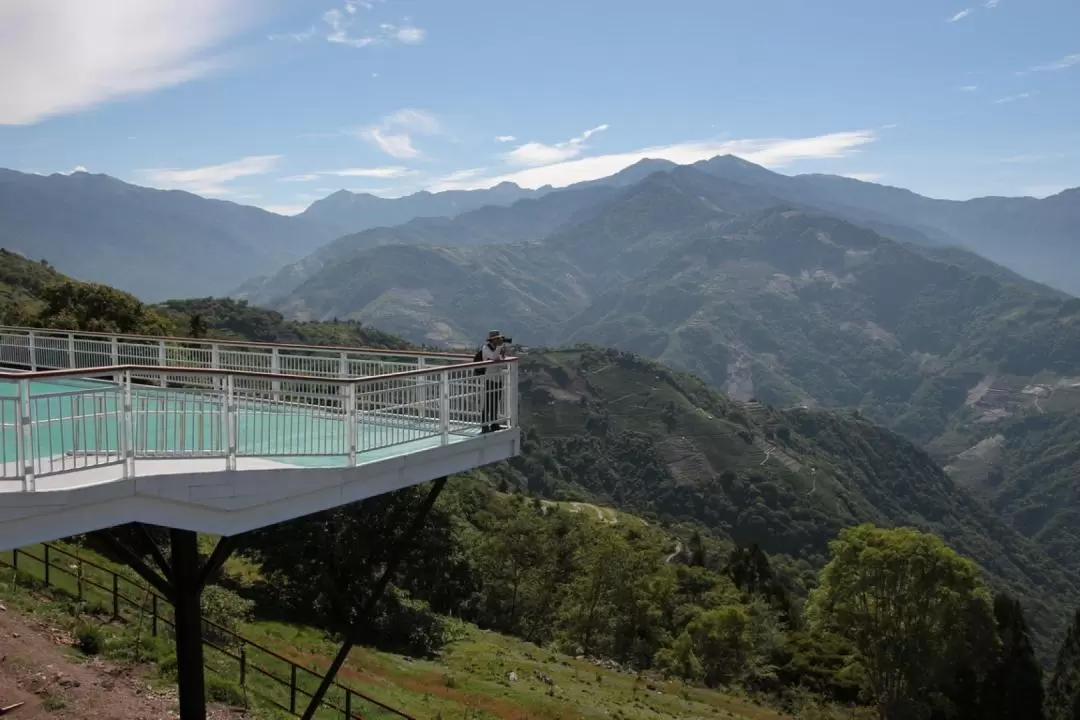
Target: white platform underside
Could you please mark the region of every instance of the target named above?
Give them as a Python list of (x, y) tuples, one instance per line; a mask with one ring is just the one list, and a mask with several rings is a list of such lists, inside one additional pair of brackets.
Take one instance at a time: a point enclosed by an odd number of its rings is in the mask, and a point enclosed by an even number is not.
[[(519, 430), (511, 429), (459, 442), (374, 461), (352, 468), (326, 468), (300, 467), (266, 459), (238, 458), (236, 471), (222, 470), (223, 459), (137, 459), (137, 477), (123, 480), (121, 466), (96, 467), (37, 479), (35, 492), (0, 492), (0, 551), (132, 522), (139, 522), (228, 536), (321, 511), (503, 460), (519, 454)], [(5, 484), (22, 481), (1, 480)]]

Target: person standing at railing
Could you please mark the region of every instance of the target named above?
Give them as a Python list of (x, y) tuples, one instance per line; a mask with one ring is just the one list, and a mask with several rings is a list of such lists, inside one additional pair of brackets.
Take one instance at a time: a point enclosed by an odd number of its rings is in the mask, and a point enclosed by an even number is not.
[[(482, 433), (494, 432), (503, 429), (499, 422), (501, 409), (503, 404), (504, 388), (506, 380), (506, 367), (497, 365), (478, 369), (478, 374), (484, 374), (484, 405), (482, 411)], [(508, 340), (498, 330), (489, 331), (487, 340), (482, 346), (478, 354), (479, 360), (500, 362), (507, 358)]]

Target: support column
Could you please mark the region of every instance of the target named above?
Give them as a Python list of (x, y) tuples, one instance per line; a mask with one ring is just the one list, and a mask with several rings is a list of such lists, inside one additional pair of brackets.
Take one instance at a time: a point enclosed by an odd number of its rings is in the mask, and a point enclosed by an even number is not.
[[(222, 537), (210, 557), (202, 563), (198, 550), (197, 534), (193, 531), (170, 529), (171, 555), (167, 560), (144, 526), (140, 526), (140, 544), (148, 545), (143, 554), (134, 551), (109, 531), (94, 534), (174, 606), (175, 634), (180, 720), (206, 720), (206, 708), (201, 605), (202, 592), (208, 582), (223, 565), (237, 545), (238, 536)], [(161, 572), (156, 571), (143, 559), (146, 554), (150, 555)]]
[(196, 533), (192, 531), (172, 529), (170, 533), (172, 581), (171, 586), (175, 617), (175, 644), (176, 652), (180, 719), (185, 720), (206, 720), (205, 684), (204, 679), (201, 607), (202, 586), (199, 581), (201, 573)]
[(357, 616), (356, 623), (346, 631), (345, 641), (313, 694), (301, 720), (312, 720), (320, 706), (327, 691), (356, 643), (358, 637), (370, 622), (377, 606), (389, 583), (393, 578), (401, 561), (424, 522), (447, 481), (445, 476), (434, 481), (432, 488), (418, 510), (411, 525), (397, 540), (383, 571)]

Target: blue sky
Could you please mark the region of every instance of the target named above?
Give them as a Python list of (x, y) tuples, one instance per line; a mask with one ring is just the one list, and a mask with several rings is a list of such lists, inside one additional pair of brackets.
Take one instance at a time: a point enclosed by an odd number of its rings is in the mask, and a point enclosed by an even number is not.
[(561, 185), (605, 175), (648, 155), (686, 163), (728, 151), (785, 173), (830, 172), (901, 186), (932, 196), (959, 199), (990, 194), (1050, 194), (1080, 184), (1080, 8), (1076, 0), (669, 0), (157, 0), (140, 4), (119, 0), (3, 0), (0, 17), (0, 166), (44, 174), (82, 168), (143, 185), (177, 188), (290, 213), (339, 188), (395, 196), (422, 189), (479, 188), (506, 179), (528, 186)]

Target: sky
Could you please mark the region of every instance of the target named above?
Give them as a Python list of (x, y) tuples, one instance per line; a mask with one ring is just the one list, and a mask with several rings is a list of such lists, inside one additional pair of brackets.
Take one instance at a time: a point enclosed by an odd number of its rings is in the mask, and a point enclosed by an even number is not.
[(43, 174), (85, 170), (152, 187), (181, 189), (291, 215), (337, 189), (394, 197), (422, 190), (475, 189), (509, 180), (525, 187), (562, 186), (610, 174), (647, 156), (688, 163), (728, 152), (786, 174), (826, 172), (903, 187), (934, 197), (960, 199), (988, 195), (1048, 196), (1080, 182), (1080, 1), (1067, 0), (512, 0), (2, 0), (0, 18), (0, 167)]

